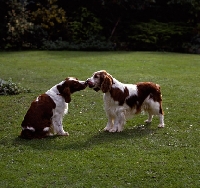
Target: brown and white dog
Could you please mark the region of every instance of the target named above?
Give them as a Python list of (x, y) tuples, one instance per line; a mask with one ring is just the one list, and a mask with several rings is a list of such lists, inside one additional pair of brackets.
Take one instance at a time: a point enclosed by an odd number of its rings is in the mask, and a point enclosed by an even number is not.
[(142, 112), (140, 111), (144, 111), (148, 112), (148, 119), (144, 122), (149, 123), (152, 121), (153, 115), (158, 115), (160, 120), (158, 127), (164, 127), (164, 113), (162, 107), (162, 97), (159, 85), (151, 82), (143, 82), (135, 84), (125, 84), (120, 82), (104, 70), (93, 73), (92, 77), (87, 79), (87, 83), (89, 87), (97, 91), (101, 90), (104, 94), (103, 98), (104, 102), (104, 106), (108, 120), (106, 127), (104, 129), (105, 131), (114, 132), (121, 132), (126, 122), (126, 118)]
[(21, 125), (22, 126), (21, 137), (26, 139), (41, 138), (55, 134), (59, 135), (68, 136), (69, 134), (63, 130), (63, 124), (62, 126), (63, 117), (68, 111), (68, 104), (71, 100), (71, 94), (78, 91), (85, 89), (87, 85), (84, 81), (80, 81), (73, 77), (68, 77), (63, 81), (53, 87), (45, 93), (39, 96), (32, 102), (30, 107), (27, 112)]

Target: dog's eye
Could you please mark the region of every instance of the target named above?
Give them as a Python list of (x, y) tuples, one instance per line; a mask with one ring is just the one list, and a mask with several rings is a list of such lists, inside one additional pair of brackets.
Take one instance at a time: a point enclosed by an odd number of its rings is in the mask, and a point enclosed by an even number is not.
[(94, 78), (98, 78), (99, 76), (98, 75), (94, 75)]

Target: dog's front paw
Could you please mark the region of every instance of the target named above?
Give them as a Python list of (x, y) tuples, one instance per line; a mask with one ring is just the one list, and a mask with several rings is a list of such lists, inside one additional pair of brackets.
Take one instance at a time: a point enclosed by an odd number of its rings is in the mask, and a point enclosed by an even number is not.
[(143, 121), (146, 123), (151, 123), (153, 121), (146, 119), (148, 120)]
[(122, 128), (118, 128), (117, 131), (118, 132), (122, 132), (124, 130)]
[(117, 132), (117, 129), (115, 128), (113, 128), (108, 131), (110, 132)]
[(65, 132), (64, 136), (69, 136), (69, 133), (67, 132)]
[(50, 132), (46, 134), (48, 135), (46, 136), (54, 136), (54, 134)]
[(164, 123), (158, 125), (159, 128), (163, 128), (165, 126)]
[(106, 126), (103, 130), (105, 131), (109, 131), (111, 128)]
[(61, 132), (63, 133), (59, 133), (56, 135), (65, 136), (69, 136), (69, 133), (67, 132)]

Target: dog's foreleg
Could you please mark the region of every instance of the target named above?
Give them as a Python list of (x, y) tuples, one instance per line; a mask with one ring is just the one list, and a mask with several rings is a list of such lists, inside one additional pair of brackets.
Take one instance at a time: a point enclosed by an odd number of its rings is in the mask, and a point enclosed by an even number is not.
[(111, 128), (112, 130), (113, 124), (113, 117), (110, 115), (108, 115), (108, 121), (106, 127), (105, 126), (104, 131), (110, 131)]
[(122, 112), (121, 112), (117, 114), (114, 120), (114, 124), (112, 129), (109, 130), (109, 132), (122, 132), (123, 131), (123, 127), (124, 127), (126, 121), (125, 114)]
[(63, 116), (59, 115), (56, 115), (52, 117), (52, 122), (54, 131), (57, 135), (68, 136), (69, 134), (69, 133), (64, 131), (62, 123)]

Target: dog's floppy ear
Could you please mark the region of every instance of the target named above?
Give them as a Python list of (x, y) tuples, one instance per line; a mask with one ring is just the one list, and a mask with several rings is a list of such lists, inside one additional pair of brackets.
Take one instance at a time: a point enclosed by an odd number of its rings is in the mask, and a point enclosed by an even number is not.
[(64, 99), (65, 97), (65, 102), (68, 103), (72, 102), (71, 101), (71, 95), (70, 88), (68, 87), (64, 89), (63, 94)]
[(70, 103), (71, 99), (71, 95), (70, 88), (68, 87), (64, 84), (62, 85), (58, 85), (57, 88), (60, 93), (61, 96), (64, 97), (66, 103)]
[(109, 91), (110, 91), (110, 90), (112, 86), (113, 80), (111, 76), (112, 75), (106, 74), (104, 74), (103, 77), (103, 81), (101, 85), (101, 89), (103, 93), (105, 93)]

